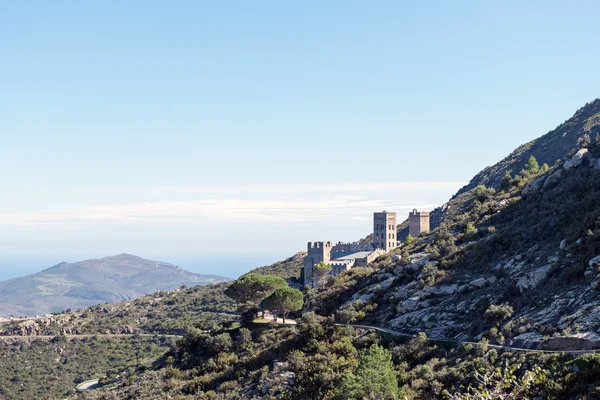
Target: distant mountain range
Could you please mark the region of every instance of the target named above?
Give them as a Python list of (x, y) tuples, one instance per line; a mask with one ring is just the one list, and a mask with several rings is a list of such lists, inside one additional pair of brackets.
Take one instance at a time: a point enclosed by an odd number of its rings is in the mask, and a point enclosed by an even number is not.
[(183, 285), (192, 286), (227, 281), (228, 279), (220, 276), (195, 274), (168, 263), (147, 260), (128, 254), (121, 254), (115, 256), (70, 263), (64, 262), (35, 274), (0, 282), (0, 316), (7, 317), (31, 316), (59, 312), (69, 308), (73, 310), (103, 303), (112, 303), (132, 299), (161, 290), (173, 290)]

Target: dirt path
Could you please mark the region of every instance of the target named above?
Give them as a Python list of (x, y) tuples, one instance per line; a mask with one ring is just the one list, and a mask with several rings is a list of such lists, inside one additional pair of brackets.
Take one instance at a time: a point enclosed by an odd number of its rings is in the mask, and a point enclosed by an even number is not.
[(170, 337), (179, 338), (183, 335), (159, 334), (152, 334), (148, 333), (136, 334), (106, 334), (96, 333), (94, 334), (86, 334), (52, 335), (23, 336), (20, 335), (0, 336), (0, 341), (4, 339), (11, 340), (20, 340), (24, 341), (41, 340), (51, 340), (57, 337), (63, 337), (71, 339), (83, 338), (100, 337), (113, 337), (117, 338), (130, 337)]

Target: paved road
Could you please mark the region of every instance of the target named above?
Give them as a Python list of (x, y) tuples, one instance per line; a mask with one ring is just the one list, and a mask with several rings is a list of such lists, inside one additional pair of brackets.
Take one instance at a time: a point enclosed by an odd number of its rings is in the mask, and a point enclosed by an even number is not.
[(76, 390), (79, 391), (85, 391), (95, 389), (98, 385), (99, 387), (99, 379), (92, 379), (94, 380), (89, 380), (81, 383), (76, 386)]
[[(486, 346), (489, 348), (499, 349), (509, 351), (519, 352), (540, 353), (569, 354), (577, 354), (600, 353), (600, 349), (588, 350), (545, 350), (521, 348), (504, 345), (488, 344), (486, 345), (482, 343), (478, 342), (461, 341), (444, 339), (434, 339), (428, 338), (429, 341), (440, 343), (449, 343), (459, 345), (464, 345), (469, 344), (475, 346)], [(373, 330), (396, 336), (411, 338), (414, 334), (398, 331), (387, 328), (376, 326), (360, 324), (346, 324), (336, 323), (337, 326), (350, 326), (357, 329), (366, 329)]]

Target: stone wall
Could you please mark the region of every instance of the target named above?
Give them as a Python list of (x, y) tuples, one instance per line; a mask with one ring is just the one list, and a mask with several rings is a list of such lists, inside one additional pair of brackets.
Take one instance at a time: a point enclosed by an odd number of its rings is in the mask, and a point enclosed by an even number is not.
[(304, 284), (314, 286), (313, 277), (313, 270), (314, 266), (321, 262), (328, 263), (331, 259), (331, 253), (333, 246), (331, 240), (326, 242), (308, 242), (307, 249), (307, 255), (304, 259)]

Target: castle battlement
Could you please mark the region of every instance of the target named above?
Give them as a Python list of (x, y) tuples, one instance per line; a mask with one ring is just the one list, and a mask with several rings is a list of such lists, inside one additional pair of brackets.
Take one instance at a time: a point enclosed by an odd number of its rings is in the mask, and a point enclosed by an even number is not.
[(430, 213), (425, 211), (417, 211), (417, 209), (412, 209), (414, 210), (409, 213), (409, 218), (410, 216), (425, 217), (429, 217)]
[(329, 248), (333, 247), (333, 245), (331, 241), (325, 241), (327, 242), (320, 241), (316, 241), (318, 242), (308, 242), (308, 249), (310, 252), (310, 249), (316, 249)]

